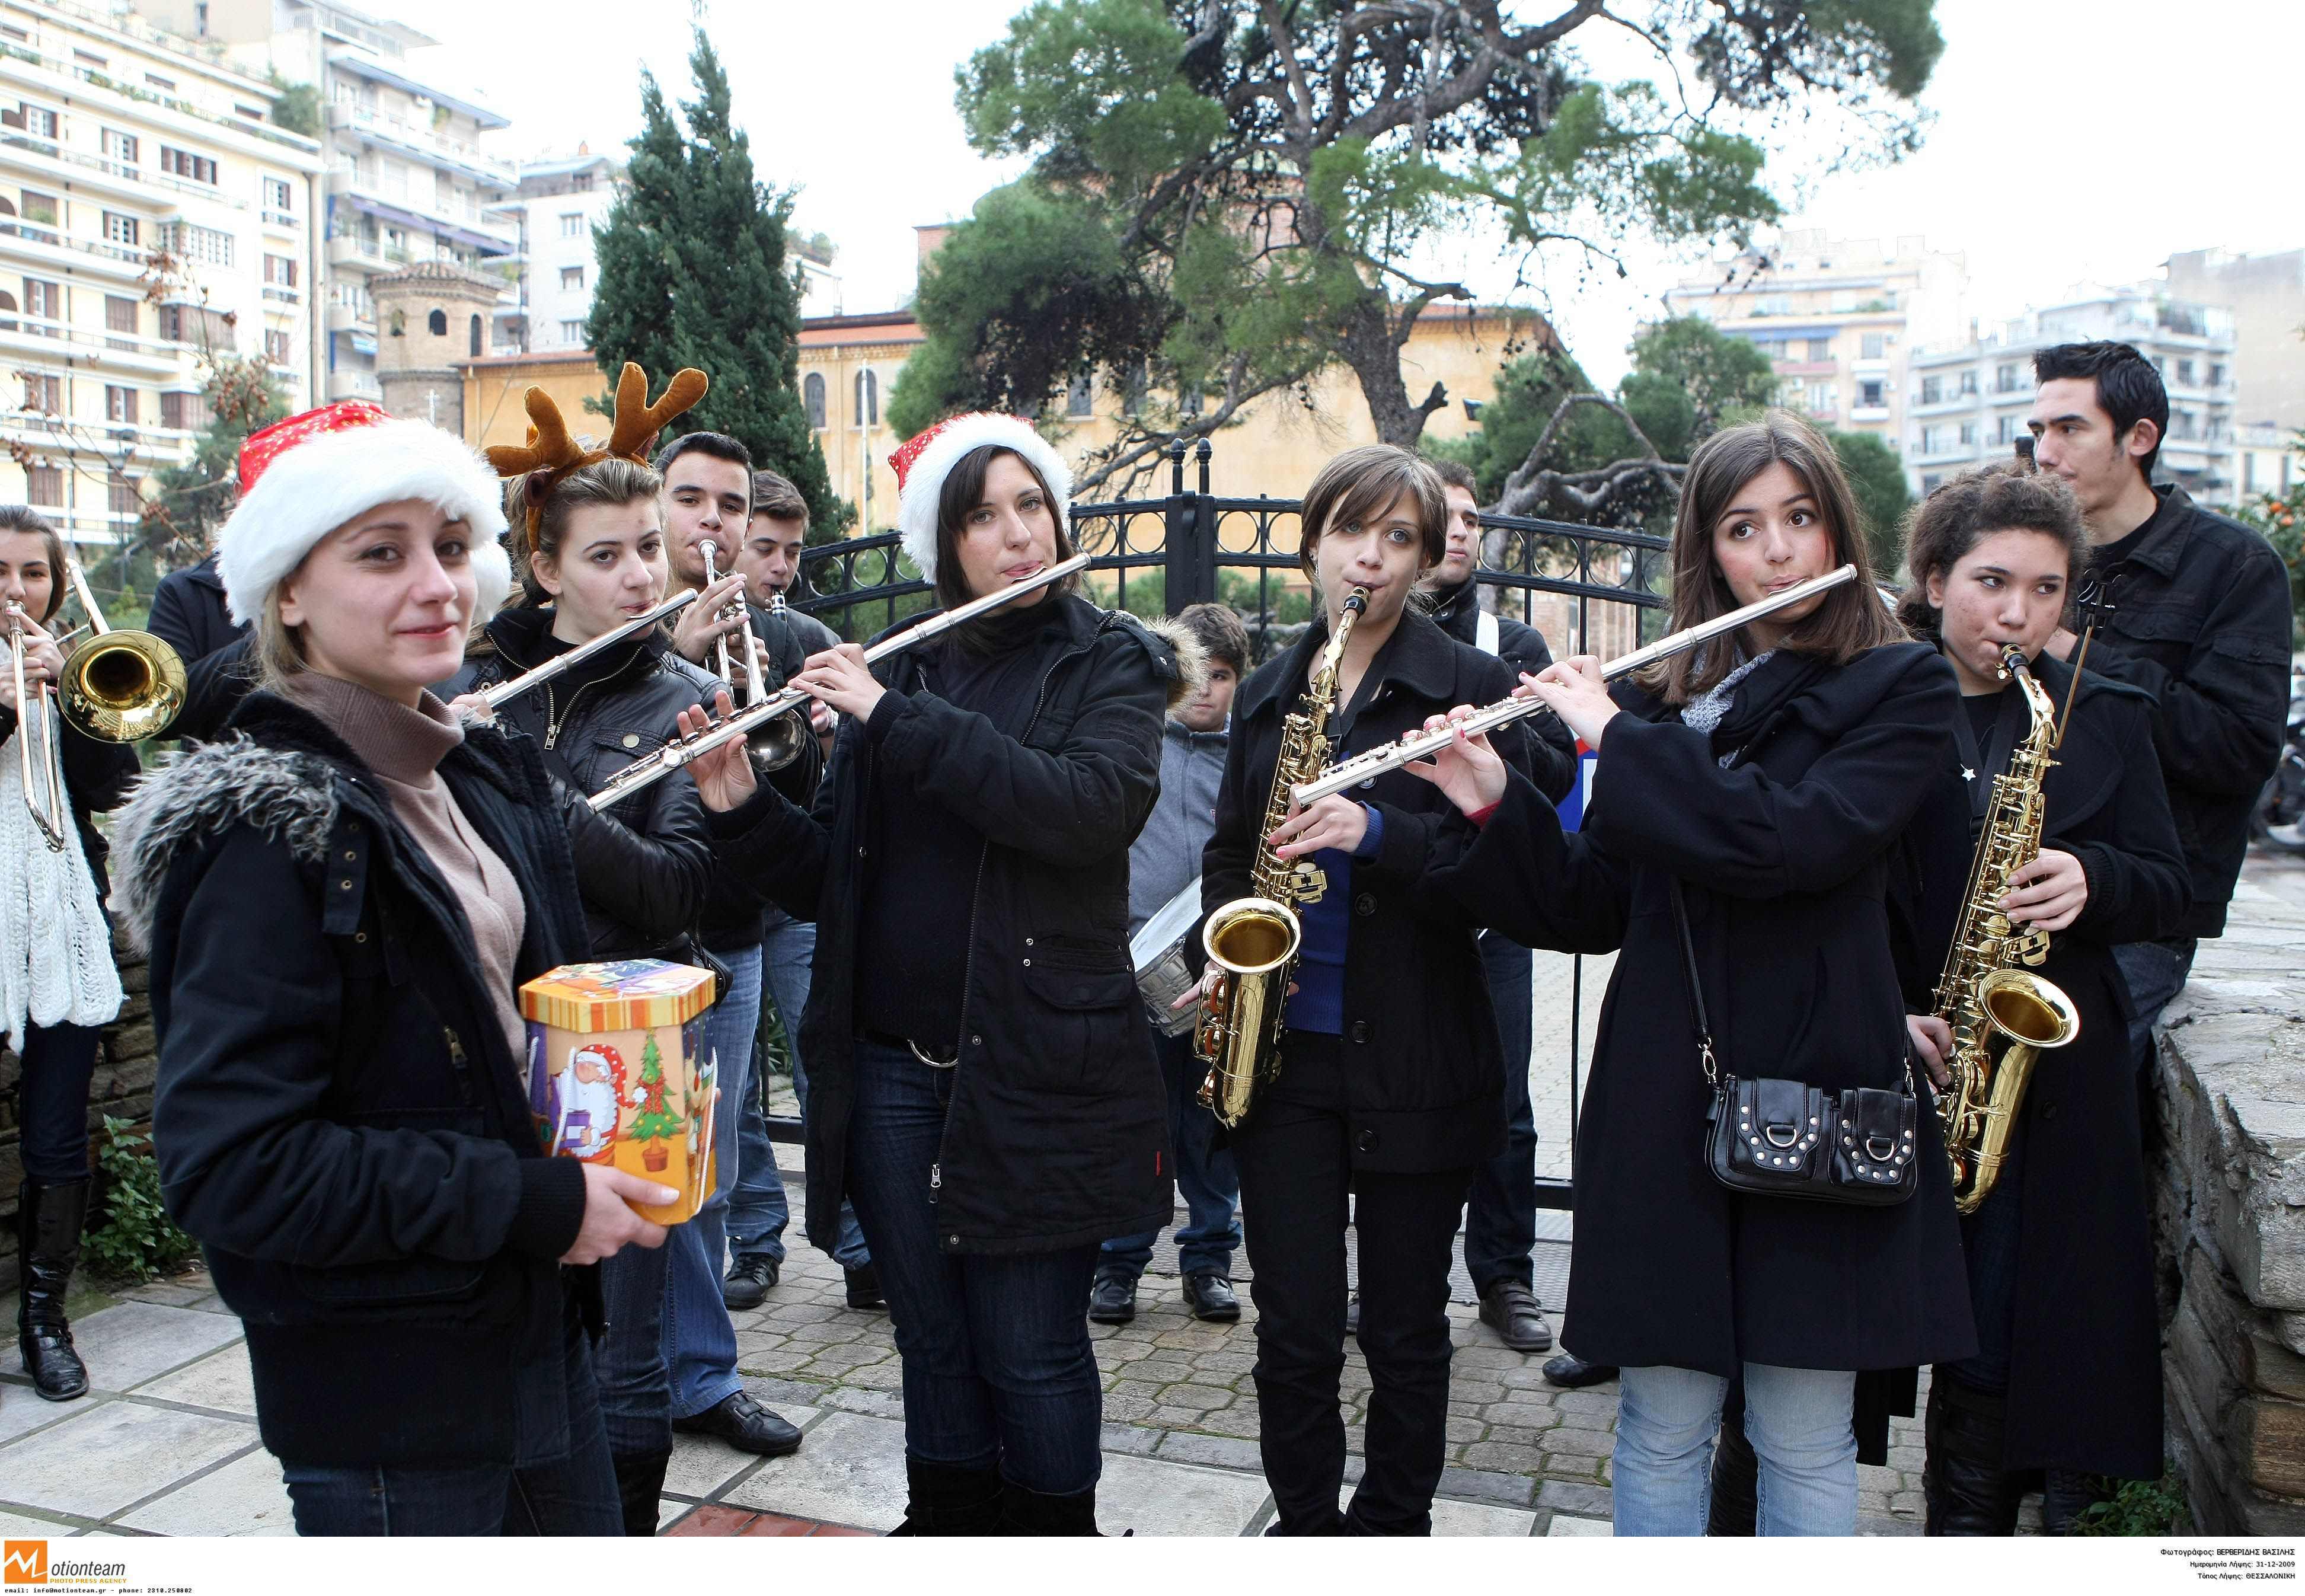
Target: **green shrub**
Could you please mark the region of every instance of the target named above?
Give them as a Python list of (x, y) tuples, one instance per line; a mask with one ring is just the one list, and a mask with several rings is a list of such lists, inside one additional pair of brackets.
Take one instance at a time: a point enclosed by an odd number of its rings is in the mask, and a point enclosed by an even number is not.
[(2182, 1484), (2173, 1468), (2166, 1468), (2159, 1481), (2121, 1481), (2110, 1499), (2095, 1504), (2081, 1514), (2071, 1532), (2075, 1535), (2163, 1537), (2191, 1532), (2190, 1512)]
[(148, 1136), (137, 1133), (132, 1121), (106, 1115), (98, 1158), (101, 1206), (91, 1210), (83, 1243), (87, 1261), (95, 1272), (115, 1278), (140, 1282), (170, 1271), (197, 1255), (197, 1244), (172, 1220), (161, 1201), (159, 1176)]

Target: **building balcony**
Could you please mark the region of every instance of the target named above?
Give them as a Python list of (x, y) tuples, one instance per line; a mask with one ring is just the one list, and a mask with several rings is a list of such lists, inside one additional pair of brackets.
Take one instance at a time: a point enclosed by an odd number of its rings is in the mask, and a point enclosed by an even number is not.
[(1944, 395), (1933, 399), (1916, 396), (1909, 405), (1908, 413), (1916, 416), (1926, 416), (1956, 412), (1975, 408), (1979, 395), (1972, 392)]
[(374, 334), (374, 320), (372, 310), (331, 301), (326, 310), (325, 326), (327, 332), (361, 331)]
[(432, 166), (448, 169), (490, 187), (511, 190), (518, 187), (518, 173), (512, 164), (500, 161), (469, 144), (440, 136), (430, 128), (361, 106), (338, 103), (327, 106), (328, 126), (333, 130), (344, 130)]
[(184, 369), (184, 357), (191, 346), (138, 335), (84, 327), (13, 312), (0, 313), (0, 351), (29, 358), (23, 369), (38, 374), (64, 374), (72, 367), (93, 364), (138, 375), (171, 377)]
[(1981, 458), (1981, 446), (1976, 444), (1944, 443), (1934, 446), (1922, 443), (1912, 446), (1907, 452), (1907, 458), (1918, 467), (1965, 463)]
[(363, 399), (381, 401), (381, 388), (376, 376), (370, 372), (338, 369), (328, 373), (327, 378), (327, 393), (328, 401), (332, 403), (347, 399)]
[[(69, 98), (100, 115), (119, 115), (100, 98), (90, 104), (87, 90), (91, 88), (116, 102), (126, 114), (168, 128), (171, 115), (191, 123), (180, 136), (183, 140), (214, 144), (234, 136), (276, 147), (263, 153), (268, 157), (304, 170), (318, 170), (321, 150), (319, 142), (266, 123), (205, 106), (143, 86), (123, 82), (89, 64), (42, 55), (27, 43), (0, 39), (0, 80), (27, 83), (45, 98)], [(76, 10), (101, 27), (117, 29), (141, 20), (119, 13), (104, 15), (56, 0), (47, 0), (60, 9)], [(269, 89), (251, 78), (247, 92), (250, 98), (270, 98)], [(206, 64), (212, 72), (223, 64), (211, 59)], [(184, 42), (177, 39), (170, 47), (180, 51)]]
[(293, 212), (276, 210), (267, 208), (262, 211), (262, 224), (268, 228), (285, 232), (301, 233), (302, 229), (302, 218)]
[(1840, 362), (1832, 359), (1821, 360), (1778, 360), (1773, 362), (1774, 373), (1779, 377), (1803, 378), (1826, 378), (1838, 375)]
[(139, 282), (143, 278), (150, 259), (149, 250), (72, 235), (47, 226), (15, 218), (0, 221), (0, 256), (35, 266), (40, 272), (90, 273), (123, 283)]
[(514, 252), (519, 245), (516, 229), (484, 221), (478, 215), (441, 208), (436, 201), (388, 192), (353, 171), (339, 166), (328, 174), (328, 191), (350, 209), (377, 217), (383, 224), (413, 232), (427, 233), (464, 245), (492, 259)]
[(1853, 423), (1885, 423), (1891, 420), (1892, 413), (1891, 408), (1885, 405), (1873, 405), (1856, 404), (1848, 412), (1850, 420)]

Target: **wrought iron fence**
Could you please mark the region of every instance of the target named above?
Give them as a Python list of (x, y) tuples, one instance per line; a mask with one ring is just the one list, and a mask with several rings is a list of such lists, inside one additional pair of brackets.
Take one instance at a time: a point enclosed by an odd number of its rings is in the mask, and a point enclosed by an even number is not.
[[(1194, 603), (1221, 600), (1241, 614), (1259, 663), (1287, 649), (1310, 623), (1312, 589), (1298, 563), (1299, 499), (1218, 497), (1211, 491), (1212, 444), (1204, 438), (1190, 450), (1196, 486), (1187, 488), (1187, 446), (1170, 446), (1171, 490), (1166, 497), (1073, 505), (1069, 521), (1076, 546), (1092, 555), (1088, 589), (1099, 603), (1146, 615), (1177, 614)], [(1483, 549), (1474, 579), (1493, 593), (1489, 606), (1538, 630), (1558, 657), (1573, 653), (1622, 654), (1661, 634), (1669, 573), (1668, 539), (1641, 531), (1501, 515), (1483, 515)], [(804, 549), (794, 603), (847, 641), (863, 641), (935, 603), (932, 590), (902, 552), (899, 534), (889, 532)], [(1571, 963), (1567, 1069), (1571, 1127), (1579, 1113), (1584, 960)], [(1539, 1180), (1539, 1202), (1556, 1209), (1569, 1206), (1572, 1181)], [(797, 1140), (796, 1122), (775, 1125), (777, 1140)]]

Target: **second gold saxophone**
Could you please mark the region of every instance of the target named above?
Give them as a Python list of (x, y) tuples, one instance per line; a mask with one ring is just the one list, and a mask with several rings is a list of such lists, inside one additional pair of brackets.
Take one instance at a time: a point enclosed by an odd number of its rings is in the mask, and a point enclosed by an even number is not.
[(2048, 935), (2035, 928), (2018, 929), (1998, 907), (2012, 873), (2038, 856), (2043, 827), (2042, 781), (2054, 760), (2056, 732), (2054, 709), (2019, 649), (2004, 650), (2002, 670), (2015, 679), (2030, 711), (2030, 731), (2012, 752), (2008, 770), (1995, 778), (1954, 938), (1937, 992), (1937, 1014), (1952, 1029), (1951, 1082), (1938, 1099), (1957, 1209), (1963, 1216), (1975, 1213), (1995, 1186), (2039, 1050), (2068, 1045), (2079, 1034), (2079, 1013), (2064, 991), (2022, 966), (2038, 966), (2048, 955)]
[(1326, 875), (1310, 859), (1281, 860), (1267, 839), (1289, 814), (1294, 786), (1318, 775), (1329, 754), (1327, 726), (1336, 707), (1340, 668), (1351, 629), (1367, 603), (1367, 590), (1356, 587), (1345, 598), (1339, 623), (1310, 675), (1297, 707), (1286, 719), (1250, 877), (1252, 893), (1212, 911), (1203, 925), (1204, 948), (1221, 972), (1195, 1038), (1195, 1054), (1211, 1069), (1197, 1095), (1228, 1129), (1246, 1118), (1257, 1084), (1279, 1074), (1278, 1045), (1288, 990), (1300, 948), (1302, 928), (1295, 905), (1317, 902), (1326, 890)]

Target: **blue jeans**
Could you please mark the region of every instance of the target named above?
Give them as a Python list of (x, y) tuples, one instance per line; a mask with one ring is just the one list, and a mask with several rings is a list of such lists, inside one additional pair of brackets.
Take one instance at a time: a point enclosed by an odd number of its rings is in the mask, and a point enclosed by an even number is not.
[(728, 1187), (738, 1161), (739, 1105), (749, 1096), (761, 999), (761, 949), (754, 947), (710, 950), (731, 972), (730, 989), (707, 1014), (700, 1045), (719, 1059), (722, 1111), (715, 1111), (714, 1148), (719, 1173), (712, 1193), (692, 1219), (670, 1228), (664, 1250), (668, 1254), (662, 1336), (674, 1417), (688, 1417), (710, 1408), (741, 1388), (734, 1329), (721, 1295)]
[[(1176, 1233), (1180, 1270), (1187, 1276), (1212, 1272), (1229, 1278), (1232, 1257), (1242, 1243), (1238, 1210), (1239, 1181), (1231, 1151), (1212, 1146), (1218, 1127), (1213, 1116), (1197, 1101), (1197, 1091), (1207, 1070), (1194, 1057), (1192, 1034), (1175, 1037), (1155, 1035), (1155, 1047), (1169, 1091), (1169, 1121), (1177, 1183), (1187, 1203), (1189, 1224)], [(1098, 1271), (1136, 1278), (1145, 1270), (1160, 1233), (1159, 1229), (1103, 1242)]]
[[(1858, 1483), (1852, 1413), (1855, 1376), (1851, 1371), (1799, 1370), (1748, 1363), (1743, 1364), (1747, 1433), (1758, 1459), (1756, 1533), (1760, 1535), (1850, 1536), (1856, 1532)], [(1620, 1536), (1703, 1536), (1709, 1511), (1711, 1456), (1729, 1383), (1726, 1378), (1671, 1366), (1623, 1368), (1614, 1458), (1614, 1532)]]
[(2189, 938), (2116, 945), (2113, 952), (2130, 995), (2132, 1012), (2130, 1031), (2131, 1050), (2139, 1074), (2149, 1078), (2154, 1057), (2152, 1033), (2163, 1008), (2184, 989), (2198, 944)]
[(600, 1280), (607, 1324), (593, 1359), (600, 1410), (610, 1452), (617, 1457), (646, 1456), (670, 1449), (671, 1391), (663, 1329), (672, 1236), (684, 1227), (675, 1227), (661, 1247), (625, 1246), (600, 1265)]
[(557, 1380), (566, 1391), (539, 1391), (548, 1400), (523, 1404), (523, 1457), (511, 1463), (419, 1466), (281, 1465), (300, 1536), (615, 1536), (623, 1532), (619, 1497), (583, 1331), (571, 1313), (564, 1327), (564, 1362)]
[(923, 1064), (908, 1051), (857, 1037), (854, 1064), (855, 1089), (847, 1152), (847, 1183), (887, 1298), (901, 1361), (907, 1455), (925, 1462), (969, 1468), (998, 1467), (1005, 1480), (1040, 1493), (1069, 1496), (1093, 1488), (1101, 1475), (1101, 1383), (1083, 1309), (1099, 1252), (1092, 1244), (1049, 1252), (995, 1255), (944, 1253), (939, 1247), (930, 1167), (938, 1156), (954, 1076)]
[[(790, 1220), (789, 1201), (765, 1122), (768, 1080), (765, 1068), (742, 1099), (738, 1120), (738, 1148), (725, 1222), (728, 1248), (735, 1257), (764, 1256), (781, 1265), (787, 1253), (783, 1234)], [(815, 927), (771, 910), (761, 950), (761, 987), (773, 1001), (795, 1059), (797, 1091), (798, 1029), (806, 1001)]]
[(1476, 1171), (1466, 1221), (1465, 1251), (1467, 1271), (1477, 1292), (1485, 1295), (1493, 1286), (1510, 1280), (1527, 1286), (1533, 1283), (1532, 1252), (1535, 1235), (1535, 1152), (1538, 1142), (1529, 1086), (1529, 1061), (1533, 1045), (1533, 959), (1530, 951), (1493, 930), (1479, 940), (1505, 1061), (1504, 1103), (1508, 1134), (1505, 1150)]

